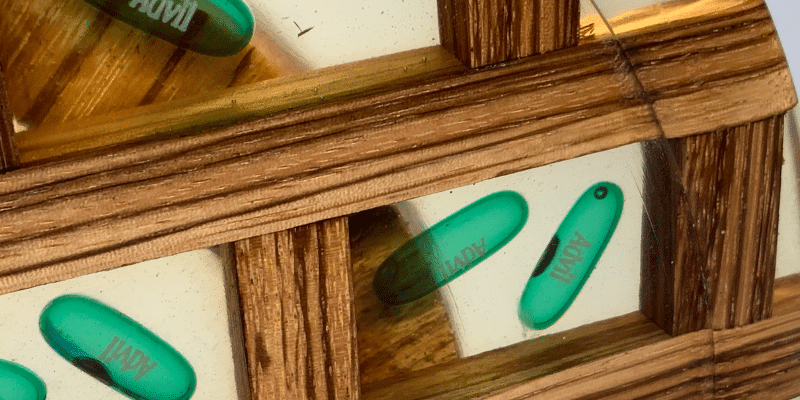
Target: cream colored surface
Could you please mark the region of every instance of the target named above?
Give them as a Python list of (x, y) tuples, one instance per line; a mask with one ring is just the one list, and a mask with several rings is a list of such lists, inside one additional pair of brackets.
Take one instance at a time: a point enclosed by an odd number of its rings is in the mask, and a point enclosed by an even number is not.
[(38, 319), (43, 308), (52, 300), (60, 295), (74, 293), (89, 296), (113, 307), (145, 326), (179, 351), (194, 368), (198, 382), (193, 400), (236, 399), (236, 390), (222, 268), (231, 268), (231, 258), (228, 251), (221, 252), (215, 248), (194, 251), (69, 280), (0, 296), (0, 358), (22, 364), (36, 373), (47, 384), (47, 399), (113, 400), (127, 398), (69, 363), (48, 346), (39, 331)]

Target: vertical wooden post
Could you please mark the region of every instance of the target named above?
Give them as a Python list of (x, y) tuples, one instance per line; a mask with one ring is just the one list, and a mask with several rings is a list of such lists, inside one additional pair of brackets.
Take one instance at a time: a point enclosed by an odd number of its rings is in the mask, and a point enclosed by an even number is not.
[(771, 313), (772, 285), (774, 280), (782, 155), (783, 115), (745, 125), (687, 138), (669, 140), (668, 151), (675, 155), (674, 166), (678, 175), (666, 177), (664, 160), (649, 159), (650, 164), (646, 174), (646, 202), (653, 230), (649, 229), (646, 214), (644, 234), (647, 239), (643, 259), (642, 290), (642, 312), (671, 334), (677, 335), (705, 328), (720, 330), (746, 325), (769, 317)]
[(5, 78), (2, 66), (0, 66), (0, 171), (4, 171), (19, 166), (19, 157), (15, 141), (15, 135), (9, 103), (5, 85)]
[(239, 288), (243, 315), (246, 356), (249, 374), (251, 395), (253, 400), (280, 399), (326, 399), (335, 400), (358, 399), (360, 395), (347, 219), (343, 217), (258, 237), (242, 240), (235, 243)]
[(580, 13), (578, 0), (438, 0), (440, 35), (442, 45), (453, 53), (468, 67), (475, 68), (577, 45)]

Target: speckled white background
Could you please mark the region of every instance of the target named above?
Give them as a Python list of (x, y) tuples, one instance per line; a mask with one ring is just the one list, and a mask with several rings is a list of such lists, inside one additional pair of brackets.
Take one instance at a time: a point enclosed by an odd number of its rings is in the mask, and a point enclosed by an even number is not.
[(53, 299), (63, 294), (77, 293), (94, 298), (115, 308), (143, 325), (178, 350), (194, 368), (198, 382), (195, 394), (192, 398), (197, 400), (236, 399), (235, 380), (223, 279), (223, 268), (231, 268), (230, 256), (215, 248), (194, 251), (69, 280), (0, 296), (0, 358), (19, 363), (34, 371), (47, 385), (47, 399), (60, 400), (107, 400), (128, 398), (70, 364), (49, 347), (38, 330), (38, 319), (43, 308)]

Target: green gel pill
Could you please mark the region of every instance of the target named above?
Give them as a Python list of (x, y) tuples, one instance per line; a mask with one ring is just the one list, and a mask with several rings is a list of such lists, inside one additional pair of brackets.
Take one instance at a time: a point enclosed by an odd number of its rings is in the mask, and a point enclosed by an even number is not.
[(96, 8), (132, 26), (180, 47), (213, 56), (226, 56), (235, 54), (244, 48), (249, 42), (253, 34), (254, 20), (249, 8), (240, 0), (83, 0)]
[(113, 388), (131, 398), (139, 400), (184, 400), (191, 398), (196, 386), (195, 373), (186, 359), (168, 344), (144, 327), (120, 312), (93, 299), (77, 295), (65, 295), (55, 299), (46, 306), (40, 317), (40, 331), (49, 345), (70, 363)]
[(525, 325), (534, 329), (545, 329), (554, 324), (570, 306), (585, 283), (616, 228), (621, 214), (623, 203), (622, 191), (617, 185), (607, 182), (600, 182), (589, 188), (577, 201), (564, 219), (545, 250), (527, 283), (520, 301), (519, 317)]
[(390, 305), (398, 305), (414, 301), (429, 294), (463, 274), (498, 250), (515, 237), (524, 225), (528, 216), (527, 203), (521, 195), (512, 191), (503, 191), (488, 195), (466, 206), (405, 243), (396, 250), (379, 266), (373, 281), (373, 289), (378, 298), (383, 302)]
[(0, 360), (0, 400), (44, 400), (46, 397), (46, 388), (44, 384), (38, 376), (28, 369), (18, 364), (8, 361)]

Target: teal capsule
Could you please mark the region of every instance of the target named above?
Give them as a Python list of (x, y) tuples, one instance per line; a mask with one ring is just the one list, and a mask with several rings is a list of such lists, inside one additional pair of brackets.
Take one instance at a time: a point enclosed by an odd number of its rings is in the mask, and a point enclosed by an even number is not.
[(483, 197), (451, 215), (405, 243), (394, 252), (379, 266), (373, 281), (373, 289), (379, 299), (386, 304), (395, 305), (411, 302), (431, 293), (464, 273), (488, 257), (509, 242), (523, 228), (528, 216), (528, 207), (523, 197), (512, 191), (502, 191)]
[(40, 317), (40, 331), (49, 345), (65, 359), (80, 369), (131, 398), (139, 400), (185, 400), (191, 398), (196, 386), (195, 373), (186, 359), (169, 345), (146, 328), (118, 311), (95, 300), (77, 295), (65, 295), (55, 299), (46, 306)]
[(249, 43), (254, 31), (254, 19), (248, 7), (240, 0), (84, 0), (91, 5), (132, 26), (169, 42), (177, 46), (212, 56), (225, 56), (232, 55), (240, 51)]
[(621, 214), (623, 203), (622, 191), (617, 185), (607, 182), (600, 182), (591, 187), (580, 197), (564, 219), (542, 255), (526, 285), (520, 302), (519, 317), (525, 325), (534, 329), (545, 329), (554, 324), (566, 311), (572, 303), (588, 278), (615, 230)]
[(44, 400), (46, 397), (46, 389), (45, 385), (38, 376), (28, 369), (18, 364), (0, 359), (0, 400)]

